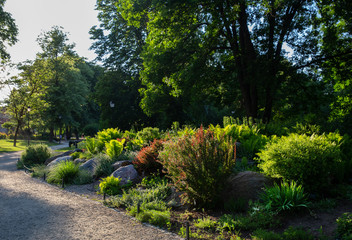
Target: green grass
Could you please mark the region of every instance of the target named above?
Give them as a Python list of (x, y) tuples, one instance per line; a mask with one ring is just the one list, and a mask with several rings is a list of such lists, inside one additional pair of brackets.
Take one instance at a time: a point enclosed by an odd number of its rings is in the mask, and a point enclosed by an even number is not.
[[(3, 152), (13, 152), (20, 151), (24, 150), (27, 146), (27, 140), (17, 140), (16, 147), (13, 146), (13, 139), (0, 139), (0, 153)], [(58, 145), (55, 143), (51, 143), (47, 141), (39, 140), (30, 140), (30, 144), (42, 144), (40, 143), (50, 146)]]
[(75, 150), (76, 149), (73, 145), (72, 147), (69, 147), (61, 148), (54, 151), (56, 152), (62, 153), (70, 150)]

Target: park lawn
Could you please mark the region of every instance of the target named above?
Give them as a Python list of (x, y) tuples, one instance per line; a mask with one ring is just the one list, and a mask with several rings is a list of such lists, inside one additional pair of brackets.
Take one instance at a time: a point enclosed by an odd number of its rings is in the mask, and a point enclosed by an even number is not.
[[(16, 147), (13, 146), (13, 139), (0, 139), (0, 153), (3, 152), (11, 152), (20, 151), (24, 150), (27, 146), (27, 140), (17, 140), (17, 142)], [(52, 146), (57, 145), (56, 143), (52, 143), (47, 141), (41, 140), (30, 140), (30, 144), (46, 144), (44, 145)]]
[(62, 148), (55, 150), (55, 152), (60, 152), (58, 153), (66, 152), (67, 151), (77, 149), (73, 146), (69, 147)]

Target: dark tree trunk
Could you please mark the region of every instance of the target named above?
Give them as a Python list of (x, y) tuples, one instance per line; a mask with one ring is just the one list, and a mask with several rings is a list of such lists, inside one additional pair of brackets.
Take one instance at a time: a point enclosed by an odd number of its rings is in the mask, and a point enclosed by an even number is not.
[(49, 129), (49, 141), (52, 142), (54, 138), (54, 129), (55, 128), (51, 127)]
[(13, 146), (16, 147), (18, 134), (19, 133), (19, 129), (21, 124), (22, 123), (18, 122), (17, 126), (16, 126), (14, 138), (14, 142)]

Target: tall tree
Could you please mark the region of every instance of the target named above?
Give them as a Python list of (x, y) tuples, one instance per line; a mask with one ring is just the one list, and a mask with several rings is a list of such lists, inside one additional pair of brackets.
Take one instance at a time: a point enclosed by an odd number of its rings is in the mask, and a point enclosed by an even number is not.
[(46, 123), (47, 123), (50, 130), (50, 137), (53, 137), (55, 126), (65, 126), (67, 137), (69, 137), (71, 132), (70, 129), (73, 127), (77, 127), (79, 123), (76, 117), (81, 115), (86, 101), (86, 96), (88, 92), (88, 84), (86, 78), (81, 74), (81, 70), (77, 66), (84, 61), (73, 51), (74, 45), (67, 43), (68, 39), (67, 34), (59, 27), (55, 26), (50, 31), (42, 33), (38, 38), (38, 42), (42, 50), (43, 51), (37, 54), (37, 59), (45, 62), (44, 68), (46, 72), (46, 84), (47, 88), (43, 99), (46, 103), (46, 108), (42, 113)]
[(10, 45), (10, 46), (16, 43), (17, 41), (18, 29), (13, 18), (12, 17), (10, 13), (4, 11), (3, 8), (6, 0), (0, 0), (0, 59), (5, 60), (9, 58), (10, 56), (6, 50), (6, 45)]
[[(26, 118), (29, 122), (29, 115), (38, 110), (40, 105), (43, 105), (43, 103), (40, 99), (45, 89), (43, 82), (44, 79), (40, 61), (34, 62), (28, 61), (18, 65), (18, 69), (22, 71), (19, 75), (8, 80), (6, 84), (13, 86), (13, 88), (9, 96), (5, 101), (6, 105), (7, 103), (6, 110), (9, 115), (10, 115), (15, 127), (14, 140), (14, 146), (16, 146), (17, 138), (20, 130), (25, 123)], [(29, 129), (27, 129), (29, 135), (30, 134)], [(31, 110), (30, 112), (27, 110)]]

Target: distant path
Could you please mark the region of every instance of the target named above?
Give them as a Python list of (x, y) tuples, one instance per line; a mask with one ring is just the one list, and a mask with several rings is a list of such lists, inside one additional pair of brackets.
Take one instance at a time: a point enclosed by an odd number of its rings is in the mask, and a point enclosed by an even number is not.
[(159, 239), (182, 239), (176, 235), (153, 227), (147, 226), (135, 221), (124, 214), (103, 206), (102, 204), (63, 190), (57, 187), (48, 184), (37, 179), (33, 179), (22, 171), (16, 170), (16, 161), (19, 156), (19, 152), (0, 154), (0, 240), (31, 239), (39, 240), (46, 239), (50, 240), (57, 239), (63, 240), (74, 239), (102, 239), (106, 240), (111, 239), (123, 240), (146, 239), (154, 240)]

